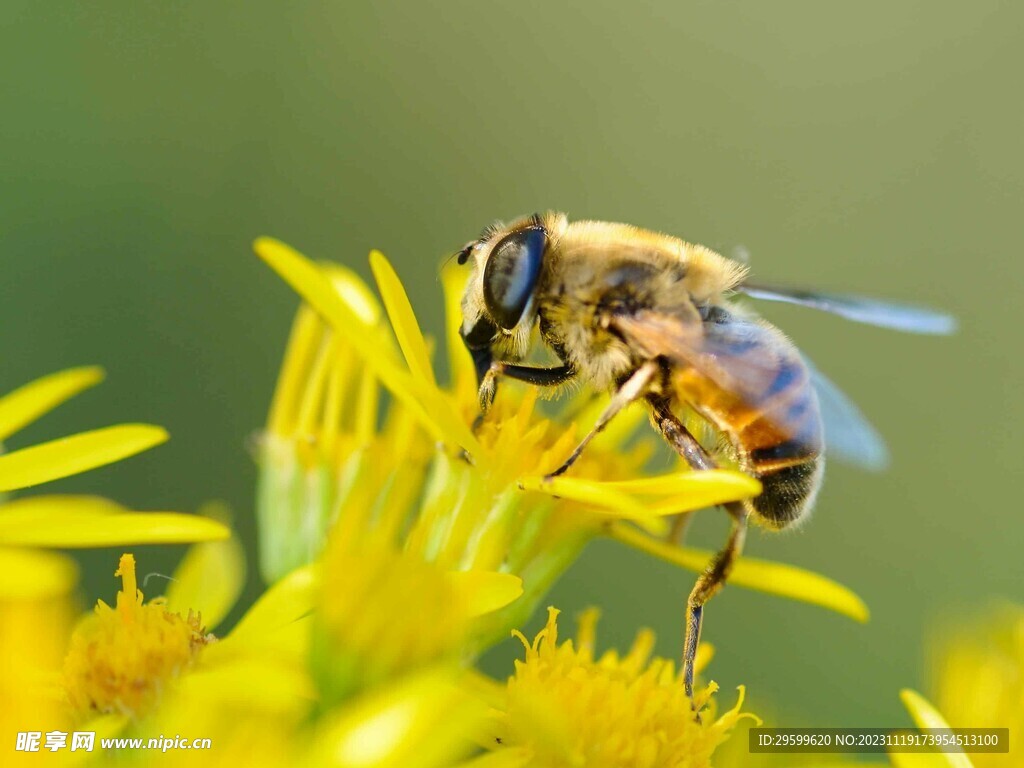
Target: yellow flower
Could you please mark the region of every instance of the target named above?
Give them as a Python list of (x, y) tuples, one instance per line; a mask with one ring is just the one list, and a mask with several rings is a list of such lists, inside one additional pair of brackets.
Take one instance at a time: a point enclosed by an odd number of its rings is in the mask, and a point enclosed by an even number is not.
[(114, 576), (121, 576), (123, 586), (117, 595), (114, 609), (100, 600), (94, 614), (81, 623), (75, 632), (65, 663), (65, 687), (70, 705), (79, 712), (138, 716), (153, 707), (161, 691), (192, 665), (200, 651), (212, 638), (203, 631), (201, 616), (190, 612), (187, 617), (168, 611), (163, 600), (158, 598), (145, 604), (143, 593), (137, 587), (134, 556), (125, 553)]
[(756, 706), (761, 723), (745, 717), (737, 724), (728, 740), (715, 751), (713, 765), (725, 768), (882, 768), (889, 765), (884, 759), (865, 762), (862, 755), (839, 753), (750, 752), (750, 729), (756, 727), (814, 727), (805, 720), (779, 719), (776, 713), (765, 709), (765, 705), (759, 701)]
[(53, 683), (59, 671), (73, 617), (72, 594), (78, 573), (72, 561), (55, 553), (26, 550), (0, 549), (0, 735), (9, 740), (5, 747), (4, 764), (23, 758), (26, 763), (39, 756), (13, 752), (13, 738), (19, 732), (59, 729), (67, 730), (68, 719)]
[[(304, 568), (283, 578), (269, 588), (244, 615), (232, 631), (205, 646), (190, 667), (162, 697), (160, 704), (140, 720), (119, 723), (122, 735), (148, 738), (158, 734), (211, 738), (212, 751), (173, 751), (161, 757), (170, 764), (272, 766), (305, 764), (301, 759), (308, 736), (304, 729), (314, 705), (316, 693), (308, 672), (310, 611), (319, 580), (312, 568)], [(216, 597), (216, 580), (196, 581), (206, 587), (207, 596), (224, 603), (223, 596)], [(202, 610), (204, 624), (208, 612)]]
[(317, 723), (313, 730), (308, 751), (301, 751), (291, 764), (322, 768), (448, 768), (478, 749), (471, 737), (485, 725), (487, 714), (486, 706), (462, 687), (449, 667), (425, 669), (372, 689), (330, 712)]
[[(162, 428), (139, 424), (125, 424), (82, 433), (17, 451), (0, 457), (0, 493), (28, 487), (78, 473), (122, 459), (164, 442), (168, 436)], [(102, 381), (103, 371), (95, 366), (67, 370), (38, 379), (0, 398), (0, 441), (5, 439), (76, 394)]]
[[(452, 384), (440, 387), (431, 362), (431, 344), (423, 335), (398, 277), (380, 252), (370, 258), (384, 308), (351, 271), (315, 264), (282, 243), (265, 238), (256, 242), (257, 253), (300, 293), (305, 302), (296, 320), (261, 449), (260, 506), (263, 572), (268, 578), (312, 559), (321, 550), (328, 530), (353, 542), (379, 529), (404, 552), (448, 570), (500, 571), (522, 577), (524, 597), (491, 617), (493, 641), (526, 620), (548, 589), (593, 538), (605, 535), (694, 571), (704, 570), (712, 554), (664, 543), (665, 517), (755, 495), (760, 484), (741, 473), (725, 470), (694, 472), (685, 469), (651, 477), (642, 470), (652, 449), (652, 437), (630, 441), (645, 412), (637, 407), (602, 432), (575, 466), (573, 477), (544, 478), (565, 458), (604, 405), (586, 392), (560, 398), (556, 407), (541, 414), (533, 388), (505, 386), (486, 420), (474, 431), (477, 402), (473, 366), (459, 338), (459, 291), (465, 277), (454, 270), (443, 273), (448, 321), (446, 335)], [(864, 621), (868, 612), (858, 597), (839, 584), (797, 568), (743, 558), (737, 565), (731, 582), (822, 605)], [(391, 395), (381, 427), (377, 427), (378, 385)]]
[(432, 563), (398, 549), (390, 542), (374, 536), (356, 543), (337, 535), (330, 540), (322, 562), (323, 577), (317, 607), (312, 662), (326, 705), (347, 699), (352, 694), (422, 667), (458, 663), (476, 650), (477, 619), (514, 601), (522, 594), (521, 580), (513, 575), (483, 571), (447, 571)]
[[(244, 560), (239, 542), (233, 539), (196, 545), (187, 554), (172, 577), (167, 595), (146, 602), (137, 582), (133, 555), (122, 555), (117, 573), (123, 584), (113, 608), (99, 600), (93, 613), (84, 617), (75, 628), (64, 664), (63, 695), (79, 719), (107, 714), (119, 715), (113, 731), (143, 720), (158, 710), (163, 717), (185, 700), (189, 709), (196, 710), (199, 701), (215, 697), (221, 706), (227, 698), (255, 700), (251, 685), (253, 667), (263, 666), (266, 673), (259, 690), (270, 699), (279, 690), (267, 681), (289, 676), (280, 669), (290, 667), (301, 678), (308, 648), (306, 627), (298, 626), (300, 618), (309, 612), (316, 580), (308, 570), (290, 575), (270, 589), (251, 607), (228, 636), (218, 640), (211, 632), (232, 607), (244, 584)], [(306, 682), (287, 687), (286, 695), (308, 699), (312, 690)], [(196, 696), (203, 680), (210, 681), (204, 696)], [(236, 672), (243, 668), (249, 677), (243, 681)]]
[[(78, 575), (74, 563), (61, 555), (33, 550), (40, 547), (77, 548), (129, 543), (153, 543), (216, 540), (229, 536), (228, 528), (219, 523), (190, 515), (130, 512), (110, 500), (87, 496), (37, 496), (9, 501), (2, 494), (62, 478), (121, 460), (166, 441), (168, 435), (162, 428), (144, 424), (122, 424), (77, 434), (0, 455), (0, 693), (0, 725), (5, 733), (63, 728), (71, 721), (60, 703), (60, 666), (67, 646), (73, 612), (71, 596)], [(0, 398), (0, 440), (4, 440), (73, 396), (103, 380), (103, 371), (94, 366), (67, 370), (43, 377)]]
[[(473, 735), (483, 723), (487, 708), (457, 684), (463, 673), (452, 665), (426, 665), (410, 673), (389, 675), (385, 685), (369, 685), (347, 697), (342, 706), (322, 707), (316, 723), (309, 721), (316, 695), (308, 676), (310, 608), (331, 602), (319, 565), (303, 567), (277, 582), (249, 610), (230, 634), (216, 641), (205, 629), (208, 605), (213, 625), (230, 608), (241, 586), (238, 543), (233, 540), (199, 545), (191, 549), (174, 576), (167, 597), (144, 602), (135, 582), (134, 558), (123, 555), (119, 572), (125, 584), (113, 609), (103, 604), (75, 630), (65, 665), (66, 698), (89, 714), (116, 712), (118, 716), (99, 716), (82, 723), (80, 711), (73, 727), (97, 732), (101, 736), (150, 738), (159, 733), (211, 738), (215, 752), (171, 752), (160, 756), (164, 765), (204, 765), (215, 756), (218, 764), (340, 766), (389, 766), (442, 768), (474, 750)], [(464, 607), (466, 615), (492, 607), (493, 589), (484, 595), (447, 576), (442, 580), (443, 594)], [(436, 616), (420, 629), (428, 633), (444, 630), (436, 621), (450, 616)], [(204, 607), (203, 611), (175, 611), (185, 600)], [(423, 597), (426, 585), (401, 582), (403, 588), (414, 586)], [(350, 605), (359, 598), (342, 594)], [(405, 625), (391, 616), (395, 628)], [(381, 575), (373, 570), (355, 575)]]
[[(230, 533), (224, 525), (203, 518), (166, 512), (140, 513), (129, 512), (112, 501), (89, 496), (37, 496), (5, 503), (0, 496), (0, 547), (51, 547), (70, 548), (108, 546), (132, 543), (165, 543), (200, 541), (226, 538)], [(0, 493), (31, 487), (118, 461), (163, 443), (169, 437), (163, 428), (145, 424), (122, 424), (76, 434), (0, 455)], [(96, 366), (65, 370), (36, 380), (0, 398), (0, 442), (75, 395), (101, 381), (104, 373)]]
[[(1024, 753), (1019, 743), (1020, 734), (1024, 734), (1024, 606), (1009, 603), (992, 606), (988, 611), (974, 615), (965, 615), (955, 625), (943, 627), (936, 635), (932, 652), (931, 688), (937, 708), (957, 727), (990, 727), (1009, 728), (1012, 749), (1018, 751), (1018, 760)], [(1008, 756), (997, 754), (973, 753), (970, 758), (978, 768), (1007, 765)]]
[[(648, 629), (640, 632), (626, 656), (610, 651), (598, 657), (595, 650), (596, 609), (581, 615), (576, 641), (558, 642), (557, 610), (550, 608), (546, 625), (531, 642), (516, 632), (525, 649), (525, 659), (516, 663), (515, 673), (508, 681), (505, 700), (497, 715), (497, 725), (490, 747), (505, 756), (499, 765), (514, 766), (611, 768), (626, 765), (648, 768), (709, 766), (714, 749), (727, 740), (732, 729), (742, 718), (758, 719), (748, 713), (741, 713), (743, 687), (734, 708), (716, 717), (714, 699), (717, 686), (712, 682), (696, 693), (693, 703), (685, 693), (681, 676), (671, 661), (652, 656), (654, 636)], [(706, 646), (702, 653), (702, 665), (709, 658)], [(693, 706), (701, 710), (701, 718), (696, 717)]]
[[(973, 768), (972, 759), (962, 752), (901, 752), (893, 751), (889, 756), (894, 768)], [(905, 689), (900, 692), (900, 697), (918, 728), (923, 729), (937, 729), (950, 730), (951, 724), (935, 706), (915, 690)], [(1010, 765), (1012, 758), (1006, 754), (988, 755), (996, 759), (991, 764), (1003, 766)], [(1011, 747), (1013, 747), (1013, 730), (1011, 730)], [(975, 753), (972, 757), (980, 756), (984, 753)], [(972, 725), (962, 727), (981, 727)]]
[[(939, 751), (926, 748), (916, 751), (890, 749), (887, 762), (870, 761), (865, 763), (857, 753), (775, 752), (750, 752), (748, 746), (750, 723), (745, 722), (738, 725), (735, 734), (716, 755), (717, 764), (738, 768), (795, 768), (802, 766), (809, 768), (861, 768), (890, 766), (894, 768), (971, 768), (975, 765), (1007, 766), (1019, 762), (1006, 754), (965, 753), (950, 751)], [(910, 688), (900, 691), (900, 697), (915, 726), (920, 729), (951, 729), (950, 724), (938, 709), (922, 695)], [(776, 726), (781, 721), (766, 718), (768, 726)], [(796, 727), (814, 727), (806, 722), (799, 722)], [(785, 722), (786, 727), (792, 727), (795, 723)], [(1015, 745), (1011, 737), (1011, 748)], [(908, 727), (905, 732), (912, 733)]]

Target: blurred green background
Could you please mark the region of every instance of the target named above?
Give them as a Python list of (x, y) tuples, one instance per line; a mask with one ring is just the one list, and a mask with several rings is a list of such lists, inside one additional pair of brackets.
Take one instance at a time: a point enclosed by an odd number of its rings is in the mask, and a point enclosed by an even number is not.
[[(6, 0), (0, 12), (0, 351), (0, 392), (55, 369), (98, 361), (109, 370), (109, 381), (11, 440), (11, 448), (118, 420), (148, 420), (168, 426), (174, 439), (152, 453), (44, 489), (105, 493), (141, 509), (193, 509), (210, 497), (230, 502), (241, 534), (252, 543), (254, 467), (246, 445), (263, 421), (296, 299), (250, 252), (252, 238), (272, 233), (316, 257), (340, 260), (367, 275), (366, 253), (377, 246), (394, 260), (428, 329), (440, 329), (438, 261), (491, 220), (549, 208), (660, 229), (729, 252), (745, 246), (762, 279), (911, 299), (949, 309), (961, 318), (962, 331), (952, 339), (913, 338), (793, 308), (764, 308), (863, 408), (886, 434), (896, 460), (888, 474), (871, 476), (834, 464), (813, 520), (799, 532), (753, 536), (748, 552), (820, 570), (857, 590), (874, 612), (866, 627), (822, 610), (729, 588), (709, 607), (706, 635), (719, 649), (711, 672), (726, 690), (747, 682), (754, 700), (815, 725), (904, 724), (897, 689), (925, 685), (924, 638), (930, 626), (994, 595), (1024, 600), (1019, 563), (1024, 521), (1011, 494), (1024, 418), (1019, 402), (1022, 190), (1021, 5), (1002, 2), (730, 3), (381, 3), (37, 2)], [(683, 602), (694, 577), (608, 544), (592, 547), (550, 598), (570, 615), (589, 603), (603, 606), (603, 641), (625, 645), (640, 624), (656, 628), (661, 652), (675, 657), (681, 644)], [(113, 597), (115, 552), (82, 555), (87, 599)], [(169, 574), (181, 549), (140, 551), (142, 570)], [(696, 540), (717, 544), (724, 523), (706, 512)], [(488, 660), (491, 672), (508, 671), (511, 644)]]

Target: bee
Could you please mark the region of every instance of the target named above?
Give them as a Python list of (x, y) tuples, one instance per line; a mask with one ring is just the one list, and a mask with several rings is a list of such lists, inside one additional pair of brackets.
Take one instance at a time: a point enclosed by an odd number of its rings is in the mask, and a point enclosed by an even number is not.
[[(565, 473), (589, 443), (627, 404), (645, 400), (654, 426), (673, 449), (695, 470), (714, 468), (724, 461), (760, 480), (764, 491), (753, 499), (724, 505), (732, 521), (728, 539), (697, 581), (688, 598), (683, 667), (685, 690), (692, 697), (693, 667), (706, 602), (723, 587), (742, 549), (748, 520), (779, 531), (808, 516), (822, 484), (826, 438), (831, 452), (873, 469), (882, 467), (887, 459), (884, 442), (847, 399), (813, 367), (784, 334), (737, 302), (738, 295), (817, 308), (857, 321), (915, 333), (942, 334), (954, 330), (953, 318), (930, 310), (857, 297), (764, 286), (749, 281), (747, 267), (705, 247), (634, 226), (597, 221), (569, 222), (565, 214), (549, 212), (489, 226), (458, 253), (459, 263), (473, 262), (462, 302), (463, 321), (460, 332), (477, 370), (481, 415), (491, 407), (499, 380), (506, 377), (542, 387), (554, 387), (576, 380), (612, 394), (608, 405), (585, 437), (552, 476)], [(559, 362), (547, 367), (524, 364), (539, 341)]]

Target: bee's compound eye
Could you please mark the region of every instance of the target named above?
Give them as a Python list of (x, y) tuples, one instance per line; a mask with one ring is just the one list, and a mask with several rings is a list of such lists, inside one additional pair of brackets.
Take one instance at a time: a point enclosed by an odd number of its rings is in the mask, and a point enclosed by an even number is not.
[(483, 275), (484, 299), (488, 310), (497, 324), (503, 329), (510, 330), (518, 324), (534, 291), (539, 275), (547, 240), (545, 230), (538, 228), (516, 231), (502, 239), (491, 251)]

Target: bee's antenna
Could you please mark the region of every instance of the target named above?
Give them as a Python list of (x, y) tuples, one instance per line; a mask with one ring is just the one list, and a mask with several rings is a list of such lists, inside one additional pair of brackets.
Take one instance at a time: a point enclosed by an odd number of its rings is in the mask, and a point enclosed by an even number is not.
[(448, 266), (452, 261), (454, 259), (458, 257), (460, 259), (459, 263), (461, 264), (465, 262), (461, 260), (463, 251), (459, 251), (450, 253), (442, 262), (442, 269)]

